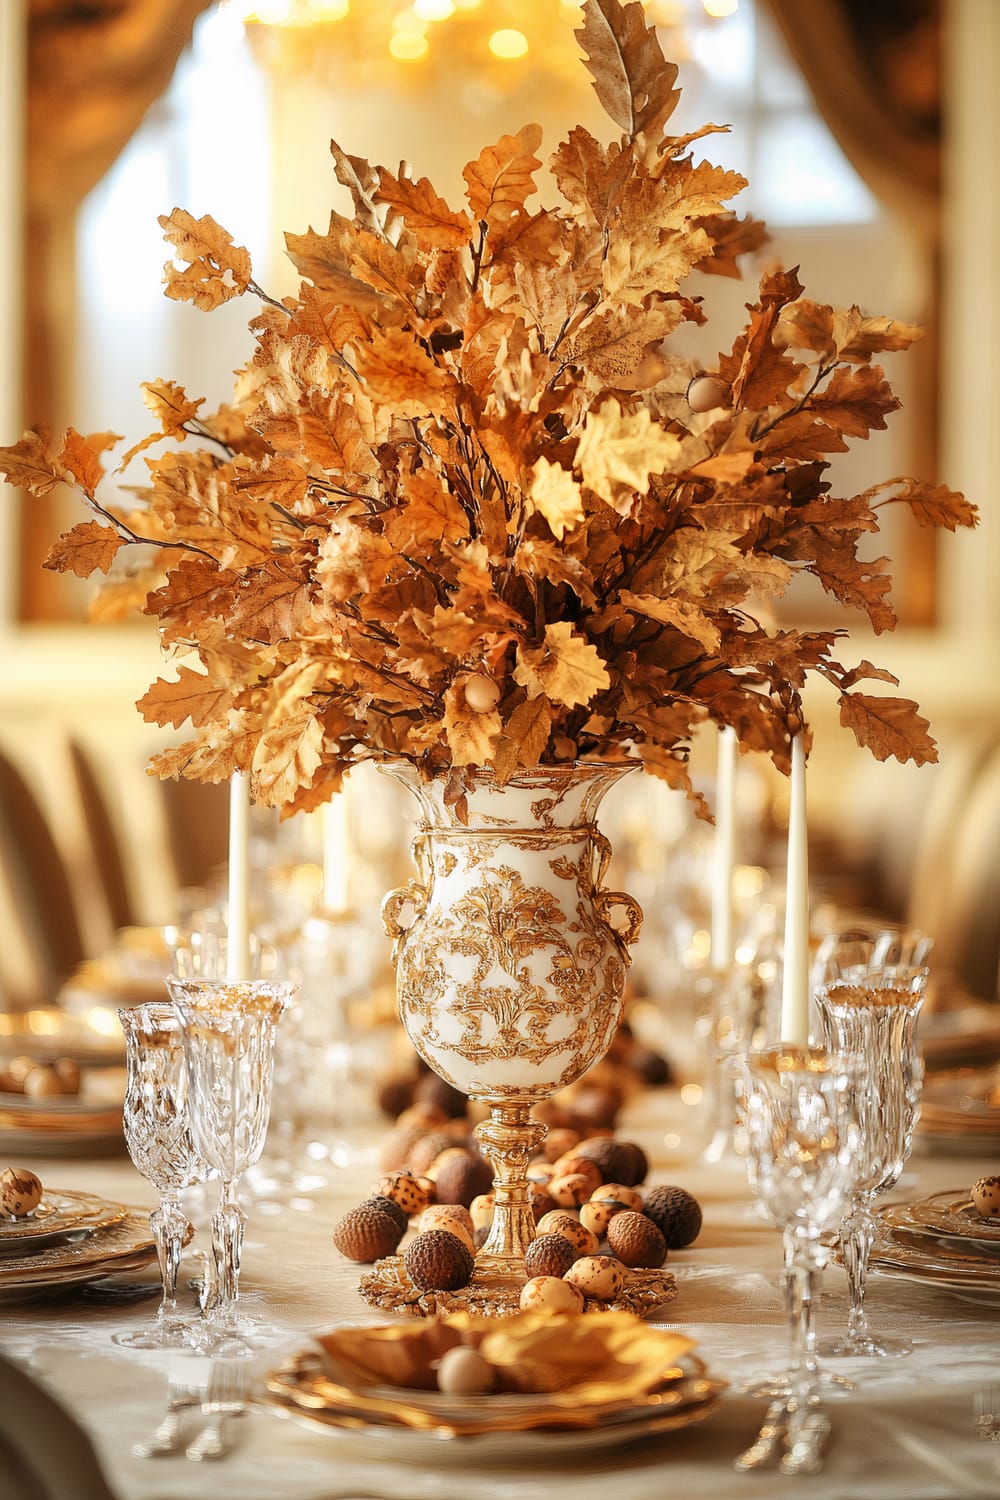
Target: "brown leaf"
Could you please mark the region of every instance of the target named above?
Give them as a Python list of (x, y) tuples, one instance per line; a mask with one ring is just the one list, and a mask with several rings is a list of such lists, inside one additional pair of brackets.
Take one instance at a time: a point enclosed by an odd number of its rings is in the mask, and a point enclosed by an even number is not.
[(485, 766), (491, 762), (502, 728), (500, 716), (496, 709), (485, 713), (474, 712), (467, 704), (461, 685), (453, 682), (445, 695), (445, 710), (443, 724), (453, 764)]
[(602, 106), (614, 122), (632, 138), (641, 132), (651, 135), (659, 134), (676, 107), (681, 92), (673, 87), (678, 71), (676, 64), (667, 63), (657, 40), (654, 25), (646, 26), (642, 6), (634, 3), (623, 6), (619, 0), (589, 0), (584, 9), (584, 24), (575, 34), (585, 52), (585, 63), (593, 78), (593, 87)]
[(623, 589), (618, 595), (622, 605), (648, 618), (673, 627), (701, 644), (710, 652), (718, 651), (720, 642), (720, 632), (713, 620), (693, 603), (680, 599), (636, 594)]
[(918, 765), (938, 760), (935, 741), (927, 734), (928, 722), (918, 714), (918, 705), (912, 700), (845, 692), (840, 699), (840, 722), (853, 732), (858, 744), (871, 750), (876, 759), (883, 761), (892, 756), (902, 762), (912, 760)]
[(872, 365), (853, 369), (840, 367), (835, 369), (828, 383), (809, 397), (807, 408), (828, 426), (849, 437), (867, 438), (871, 429), (885, 430), (887, 414), (898, 409), (900, 405), (881, 369)]
[(378, 197), (399, 214), (408, 227), (423, 244), (445, 249), (458, 249), (468, 243), (471, 227), (467, 214), (451, 211), (426, 177), (414, 182), (401, 167), (399, 178), (382, 166), (378, 170)]
[(176, 207), (169, 216), (160, 216), (158, 221), (164, 231), (164, 237), (174, 248), (176, 258), (189, 264), (179, 271), (172, 260), (164, 266), (165, 295), (172, 299), (190, 301), (203, 310), (210, 310), (245, 292), (252, 278), (251, 260), (246, 248), (233, 245), (232, 237), (207, 214), (198, 220), (185, 210)]
[(114, 528), (93, 520), (78, 523), (58, 538), (49, 551), (43, 563), (44, 568), (62, 572), (70, 571), (80, 578), (88, 577), (95, 571), (107, 573), (119, 550), (124, 544), (124, 539)]
[(261, 735), (254, 752), (252, 767), (255, 800), (269, 806), (279, 806), (290, 801), (300, 786), (308, 786), (322, 761), (323, 729), (319, 719), (310, 711), (300, 711), (267, 728)]
[(544, 694), (550, 701), (572, 707), (589, 703), (594, 696), (610, 686), (610, 678), (604, 661), (594, 645), (575, 633), (571, 622), (564, 621), (546, 625), (543, 643), (537, 648), (519, 645), (513, 677), (532, 696)]
[(951, 490), (945, 485), (932, 486), (915, 480), (905, 480), (902, 488), (891, 499), (908, 505), (917, 522), (924, 526), (944, 527), (953, 533), (959, 526), (973, 528), (978, 524), (979, 516), (978, 509), (959, 492)]
[(401, 417), (448, 412), (454, 405), (454, 381), (434, 360), (411, 333), (402, 329), (393, 329), (386, 332), (376, 332), (370, 343), (358, 352), (358, 371), (372, 399), (389, 406)]
[(507, 720), (495, 757), (495, 770), (498, 779), (503, 785), (520, 766), (530, 768), (540, 763), (548, 744), (552, 721), (551, 707), (544, 694), (529, 698), (517, 705)]
[(71, 427), (67, 430), (58, 462), (62, 465), (67, 475), (92, 498), (105, 474), (104, 466), (100, 463), (100, 455), (109, 447), (109, 434), (99, 434), (96, 439), (85, 437)]
[(543, 517), (555, 537), (561, 541), (567, 529), (571, 529), (584, 520), (584, 512), (580, 486), (570, 472), (541, 456), (532, 467), (530, 488), (526, 500), (529, 513), (538, 513)]
[(27, 431), (16, 444), (0, 448), (0, 473), (7, 482), (40, 497), (49, 493), (66, 478), (63, 466), (50, 446), (51, 432), (40, 427)]
[(445, 487), (440, 476), (432, 470), (422, 469), (407, 477), (401, 504), (383, 513), (383, 533), (397, 552), (430, 555), (444, 542), (458, 542), (469, 538), (469, 520), (461, 505)]
[(748, 215), (740, 219), (731, 211), (702, 216), (697, 225), (708, 235), (712, 246), (711, 251), (698, 262), (694, 269), (704, 274), (719, 275), (736, 279), (741, 278), (744, 272), (739, 264), (739, 257), (757, 252), (769, 240), (766, 224)]
[(484, 148), (475, 160), (462, 169), (473, 218), (489, 225), (506, 225), (515, 214), (522, 212), (526, 201), (535, 190), (533, 174), (542, 164), (534, 155), (543, 136), (539, 126), (533, 124), (522, 127), (515, 135), (503, 135), (495, 146)]
[(211, 676), (180, 665), (176, 681), (158, 679), (135, 704), (146, 722), (178, 727), (188, 718), (196, 728), (225, 717), (235, 700), (234, 689), (216, 674)]
[(259, 503), (273, 503), (292, 510), (306, 498), (309, 484), (309, 476), (303, 468), (291, 459), (269, 455), (263, 462), (249, 465), (238, 469), (234, 487), (238, 492)]
[(651, 474), (661, 473), (674, 465), (680, 453), (679, 440), (652, 421), (645, 407), (626, 413), (615, 398), (609, 398), (595, 411), (588, 413), (577, 448), (576, 465), (581, 471), (583, 483), (623, 515), (629, 512), (634, 495), (647, 493)]

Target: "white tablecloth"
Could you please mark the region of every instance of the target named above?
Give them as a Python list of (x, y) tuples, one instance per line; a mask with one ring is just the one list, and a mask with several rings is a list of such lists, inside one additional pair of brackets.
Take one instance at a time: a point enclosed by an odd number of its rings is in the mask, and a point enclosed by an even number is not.
[[(777, 1233), (754, 1218), (741, 1169), (701, 1164), (694, 1146), (671, 1148), (667, 1143), (684, 1110), (674, 1097), (650, 1095), (620, 1135), (641, 1141), (653, 1161), (650, 1182), (678, 1182), (696, 1193), (705, 1208), (705, 1224), (696, 1245), (671, 1257), (680, 1292), (657, 1320), (692, 1335), (711, 1373), (733, 1381), (716, 1416), (705, 1422), (628, 1450), (540, 1460), (519, 1458), (515, 1436), (503, 1464), (477, 1465), (474, 1448), (428, 1440), (426, 1462), (401, 1464), (387, 1457), (378, 1437), (312, 1431), (265, 1411), (239, 1418), (234, 1452), (216, 1463), (191, 1464), (182, 1454), (153, 1460), (134, 1457), (131, 1446), (149, 1436), (164, 1411), (169, 1366), (155, 1356), (125, 1352), (112, 1342), (112, 1334), (151, 1319), (156, 1301), (112, 1307), (78, 1296), (0, 1308), (0, 1344), (69, 1408), (92, 1437), (109, 1482), (119, 1500), (207, 1500), (220, 1494), (248, 1500), (328, 1500), (367, 1495), (402, 1500), (605, 1500), (653, 1500), (669, 1494), (700, 1500), (773, 1495), (786, 1487), (813, 1500), (929, 1500), (1000, 1495), (1000, 1444), (977, 1440), (973, 1422), (975, 1393), (1000, 1380), (1000, 1310), (881, 1275), (872, 1278), (869, 1301), (873, 1324), (912, 1337), (916, 1347), (907, 1359), (836, 1362), (856, 1383), (856, 1391), (829, 1403), (833, 1426), (823, 1473), (785, 1480), (772, 1472), (737, 1476), (731, 1459), (753, 1439), (765, 1406), (738, 1393), (735, 1384), (754, 1373), (781, 1369), (787, 1346), (780, 1282), (780, 1242)], [(257, 1377), (316, 1330), (344, 1321), (386, 1321), (357, 1295), (360, 1268), (345, 1262), (331, 1244), (331, 1229), (342, 1211), (368, 1194), (378, 1171), (373, 1143), (366, 1161), (340, 1170), (333, 1188), (289, 1206), (252, 1202), (242, 1270), (245, 1299), (287, 1332), (281, 1344), (254, 1362)], [(44, 1161), (32, 1163), (49, 1187), (92, 1189), (112, 1199), (151, 1207), (152, 1193), (126, 1158), (101, 1161)], [(998, 1163), (918, 1154), (896, 1197), (915, 1197), (939, 1188), (967, 1186)], [(847, 1305), (843, 1271), (828, 1268), (819, 1315), (820, 1339), (842, 1326)]]

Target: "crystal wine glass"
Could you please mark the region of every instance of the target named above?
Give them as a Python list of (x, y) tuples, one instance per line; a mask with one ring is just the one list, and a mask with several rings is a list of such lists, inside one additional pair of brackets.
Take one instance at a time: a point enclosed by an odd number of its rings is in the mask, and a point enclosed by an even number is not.
[(170, 978), (166, 981), (180, 1019), (191, 1098), (192, 1133), (197, 1146), (222, 1181), (220, 1202), (212, 1218), (212, 1241), (217, 1273), (218, 1301), (208, 1315), (216, 1336), (214, 1352), (236, 1353), (251, 1348), (247, 1336), (255, 1327), (238, 1308), (241, 1252), (246, 1220), (239, 1203), (239, 1179), (261, 1155), (269, 1118), (276, 1023), (296, 988), (292, 983), (258, 980), (234, 981)]
[(854, 1059), (820, 1049), (780, 1046), (746, 1056), (742, 1105), (751, 1185), (782, 1232), (792, 1361), (781, 1386), (786, 1390), (791, 1447), (805, 1431), (820, 1402), (820, 1376), (812, 1327), (812, 1314), (825, 1257), (821, 1235), (841, 1218), (853, 1181), (853, 1160), (858, 1138)]
[(918, 1114), (923, 1071), (916, 1038), (916, 1026), (926, 988), (928, 969), (887, 966), (871, 968), (846, 968), (844, 978), (817, 990), (816, 999), (827, 1046), (858, 1054), (862, 1061), (857, 1090), (857, 1110), (862, 1139), (855, 1160), (855, 1176), (849, 1209), (840, 1226), (841, 1251), (848, 1278), (851, 1304), (846, 1334), (828, 1350), (834, 1355), (885, 1356), (909, 1353), (910, 1344), (898, 1339), (876, 1338), (869, 1325), (865, 1304), (869, 1260), (877, 1229), (873, 1200), (896, 1183), (908, 1158)]
[(192, 1349), (200, 1346), (197, 1326), (184, 1318), (177, 1309), (176, 1290), (181, 1250), (192, 1228), (178, 1198), (181, 1190), (207, 1178), (210, 1168), (193, 1143), (188, 1103), (188, 1089), (181, 1030), (174, 1007), (168, 1001), (152, 1002), (118, 1011), (126, 1042), (127, 1084), (123, 1115), (125, 1142), (134, 1165), (159, 1191), (159, 1205), (150, 1215), (163, 1287), (155, 1328), (115, 1336), (115, 1342), (136, 1349)]

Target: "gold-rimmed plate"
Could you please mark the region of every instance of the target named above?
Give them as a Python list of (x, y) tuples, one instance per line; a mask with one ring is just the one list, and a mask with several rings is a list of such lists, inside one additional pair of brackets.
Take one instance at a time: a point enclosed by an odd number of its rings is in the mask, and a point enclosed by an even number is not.
[(116, 1223), (75, 1240), (66, 1240), (37, 1250), (31, 1255), (11, 1255), (0, 1258), (0, 1302), (22, 1301), (145, 1266), (156, 1258), (155, 1244), (150, 1229), (148, 1216), (127, 1209), (125, 1215)]
[(105, 1229), (122, 1221), (129, 1211), (124, 1205), (107, 1202), (96, 1195), (84, 1192), (51, 1190), (46, 1189), (38, 1206), (31, 1214), (22, 1218), (0, 1218), (0, 1256), (25, 1253), (73, 1237), (79, 1237)]
[(725, 1383), (702, 1375), (685, 1376), (675, 1384), (665, 1405), (654, 1393), (600, 1419), (581, 1412), (577, 1422), (565, 1409), (553, 1420), (535, 1420), (523, 1410), (508, 1418), (498, 1409), (491, 1423), (457, 1425), (438, 1418), (418, 1428), (357, 1406), (329, 1404), (323, 1382), (323, 1373), (318, 1355), (310, 1349), (292, 1357), (267, 1377), (267, 1393), (271, 1408), (277, 1414), (377, 1450), (379, 1457), (414, 1463), (443, 1456), (460, 1463), (507, 1463), (619, 1447), (641, 1442), (708, 1419), (717, 1408)]
[(1000, 1218), (983, 1219), (977, 1212), (966, 1190), (950, 1189), (937, 1192), (915, 1202), (889, 1205), (879, 1211), (880, 1221), (894, 1234), (898, 1231), (913, 1237), (919, 1237), (981, 1256), (1000, 1257)]
[(1000, 1307), (1000, 1264), (973, 1261), (968, 1257), (939, 1250), (933, 1255), (916, 1244), (909, 1244), (893, 1238), (881, 1241), (873, 1250), (870, 1265), (875, 1272), (921, 1285), (928, 1289), (940, 1291), (986, 1306)]

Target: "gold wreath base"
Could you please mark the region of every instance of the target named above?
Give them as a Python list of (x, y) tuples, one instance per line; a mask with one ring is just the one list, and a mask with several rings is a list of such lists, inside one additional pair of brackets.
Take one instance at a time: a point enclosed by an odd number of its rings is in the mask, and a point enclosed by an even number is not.
[[(467, 1286), (454, 1291), (426, 1291), (416, 1286), (406, 1272), (401, 1255), (382, 1258), (361, 1280), (358, 1291), (370, 1305), (407, 1317), (424, 1317), (466, 1311), (479, 1317), (503, 1317), (518, 1313), (522, 1280), (477, 1268)], [(642, 1317), (676, 1298), (677, 1291), (674, 1273), (663, 1269), (630, 1270), (626, 1283), (615, 1300), (586, 1299), (584, 1311), (588, 1313), (600, 1313), (612, 1310), (626, 1310)]]

